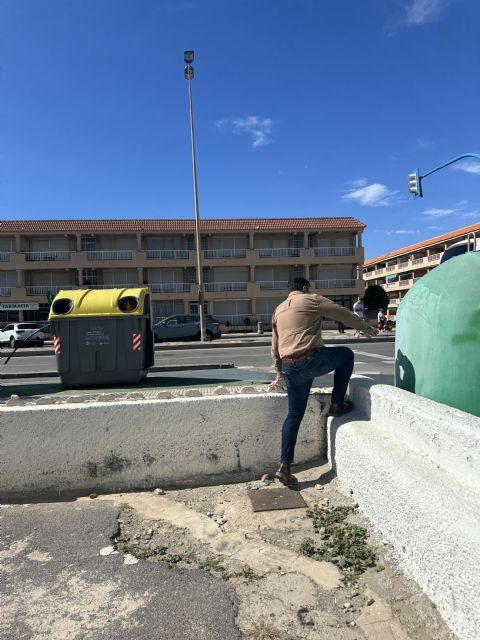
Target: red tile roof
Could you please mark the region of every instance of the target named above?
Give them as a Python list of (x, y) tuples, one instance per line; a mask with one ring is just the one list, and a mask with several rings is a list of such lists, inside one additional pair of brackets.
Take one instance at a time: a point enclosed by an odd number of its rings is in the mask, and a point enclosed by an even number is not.
[[(0, 221), (0, 233), (10, 233), (81, 232), (91, 233), (96, 231), (123, 232), (177, 232), (194, 231), (195, 224), (193, 219), (122, 219), (95, 220), (22, 220)], [(366, 225), (352, 217), (335, 217), (325, 218), (318, 217), (314, 218), (276, 218), (246, 219), (201, 219), (201, 230), (205, 232), (210, 231), (253, 231), (257, 230), (268, 231), (288, 231), (340, 229), (363, 230)]]
[(439, 236), (436, 236), (427, 240), (414, 244), (410, 245), (383, 255), (365, 261), (364, 268), (376, 263), (385, 261), (416, 250), (429, 247), (438, 243), (458, 238), (465, 235), (470, 232), (476, 231), (480, 231), (480, 221), (469, 226), (458, 229)]

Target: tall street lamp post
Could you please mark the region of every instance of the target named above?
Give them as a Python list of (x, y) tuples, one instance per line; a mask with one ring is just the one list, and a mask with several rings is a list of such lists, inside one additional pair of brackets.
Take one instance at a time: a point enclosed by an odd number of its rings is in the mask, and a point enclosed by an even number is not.
[(198, 302), (200, 325), (200, 333), (201, 341), (205, 342), (205, 325), (204, 302), (204, 292), (201, 253), (200, 226), (196, 162), (196, 158), (193, 111), (192, 96), (192, 82), (194, 75), (194, 70), (192, 64), (194, 57), (194, 51), (184, 51), (185, 73), (185, 78), (188, 82), (189, 96), (190, 126), (192, 155), (194, 193), (195, 217), (195, 234), (197, 262), (198, 296)]

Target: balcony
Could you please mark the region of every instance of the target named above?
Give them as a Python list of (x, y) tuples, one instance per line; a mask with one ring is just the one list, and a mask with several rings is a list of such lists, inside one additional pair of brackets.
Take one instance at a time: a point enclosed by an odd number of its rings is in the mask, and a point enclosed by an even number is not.
[(315, 280), (314, 283), (316, 289), (328, 289), (351, 288), (356, 288), (357, 279), (328, 279), (326, 280)]
[(83, 285), (82, 289), (83, 288), (94, 289), (119, 289), (136, 288), (146, 286), (135, 283), (126, 283), (122, 284), (112, 283), (110, 284), (99, 284)]
[(60, 286), (56, 285), (28, 286), (25, 287), (27, 297), (28, 296), (45, 296), (50, 293), (55, 296), (60, 290), (67, 290), (78, 289), (78, 285), (65, 284)]
[(282, 258), (295, 257), (299, 257), (301, 249), (299, 248), (262, 248), (257, 250), (260, 258), (276, 258), (280, 257)]
[(148, 250), (145, 252), (147, 260), (188, 260), (190, 256), (190, 250)]
[(205, 283), (205, 292), (214, 292), (237, 291), (247, 291), (248, 282), (216, 282), (212, 283)]
[(401, 268), (407, 268), (409, 265), (409, 261), (407, 260), (408, 261), (399, 263), (398, 267)]
[(413, 259), (412, 264), (415, 265), (423, 264), (425, 258), (423, 256), (422, 258)]
[(25, 259), (27, 262), (42, 261), (40, 262), (49, 261), (69, 261), (71, 257), (71, 251), (40, 251), (36, 252), (24, 252)]
[(388, 265), (386, 268), (386, 270), (387, 272), (395, 270), (397, 266), (397, 264), (393, 264), (395, 265)]
[(385, 268), (383, 268), (375, 270), (374, 274), (375, 276), (383, 274), (385, 272)]
[(432, 262), (435, 261), (440, 260), (441, 256), (441, 254), (440, 253), (436, 253), (428, 256), (428, 262)]
[(399, 284), (399, 282), (398, 281), (395, 281), (391, 282), (387, 282), (386, 284), (387, 288), (398, 288)]
[(400, 279), (398, 282), (399, 286), (402, 287), (409, 286), (413, 283), (412, 279)]
[(10, 287), (0, 287), (0, 296), (4, 297), (8, 297), (11, 296), (12, 290), (12, 288)]
[(86, 251), (88, 260), (95, 261), (110, 261), (129, 260), (133, 260), (133, 250), (124, 250), (120, 251)]
[(191, 291), (192, 283), (149, 283), (148, 286), (153, 293), (187, 293)]
[(242, 259), (246, 258), (247, 253), (247, 249), (216, 249), (210, 250), (203, 250), (203, 257), (206, 259), (223, 259), (238, 258)]
[(0, 252), (0, 262), (10, 262), (11, 257), (11, 253), (9, 252)]
[(315, 257), (316, 256), (351, 256), (355, 255), (355, 246), (349, 246), (347, 247), (313, 247)]
[(288, 289), (288, 281), (259, 281), (258, 283), (259, 285), (261, 290), (284, 290)]

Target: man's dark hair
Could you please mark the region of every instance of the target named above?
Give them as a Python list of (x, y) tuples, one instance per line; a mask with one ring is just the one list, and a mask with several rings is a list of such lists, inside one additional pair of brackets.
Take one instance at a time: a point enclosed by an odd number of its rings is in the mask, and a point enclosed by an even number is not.
[(297, 277), (295, 278), (289, 282), (289, 290), (290, 292), (295, 291), (303, 291), (305, 287), (310, 288), (310, 282), (306, 279), (302, 277)]

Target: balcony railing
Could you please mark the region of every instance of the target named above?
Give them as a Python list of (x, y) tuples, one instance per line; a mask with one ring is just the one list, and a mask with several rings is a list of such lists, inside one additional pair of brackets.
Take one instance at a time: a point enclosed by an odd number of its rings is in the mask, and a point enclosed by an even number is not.
[(313, 247), (315, 256), (351, 256), (355, 255), (355, 246), (349, 246), (347, 247)]
[(387, 273), (388, 271), (392, 271), (396, 269), (397, 265), (398, 264), (393, 264), (395, 265), (388, 265), (386, 268)]
[(99, 261), (131, 260), (133, 259), (133, 250), (123, 250), (119, 251), (87, 251), (87, 256), (88, 260)]
[(424, 261), (424, 257), (423, 257), (412, 260), (412, 264), (415, 265), (422, 264)]
[(387, 282), (386, 284), (387, 288), (397, 288), (399, 286), (399, 282), (398, 281), (395, 281), (391, 282)]
[(220, 259), (241, 258), (245, 258), (247, 250), (245, 249), (209, 249), (207, 250), (203, 250), (203, 257), (206, 259)]
[(246, 291), (248, 286), (248, 282), (210, 282), (205, 284), (205, 290), (208, 292), (213, 292), (236, 291)]
[(188, 260), (190, 255), (189, 250), (146, 250), (146, 258), (153, 260)]
[(356, 288), (357, 279), (327, 279), (325, 280), (315, 280), (314, 283), (316, 289), (326, 289), (349, 288)]
[(380, 269), (375, 270), (374, 274), (376, 275), (380, 275), (384, 273), (386, 269), (382, 268)]
[(149, 283), (148, 286), (152, 292), (157, 293), (176, 293), (191, 292), (192, 283)]
[(26, 262), (27, 261), (69, 261), (71, 256), (71, 251), (37, 251), (35, 252), (24, 252)]
[(428, 256), (428, 261), (430, 262), (438, 260), (441, 258), (441, 254), (440, 253), (436, 253)]
[(400, 268), (404, 268), (408, 267), (409, 263), (408, 261), (404, 262), (399, 263), (398, 267)]
[(272, 313), (264, 314), (257, 314), (261, 322), (266, 325), (271, 325), (272, 317)]
[(11, 296), (11, 287), (0, 287), (0, 296), (6, 297)]
[(263, 258), (276, 257), (299, 257), (301, 248), (262, 248), (258, 250), (259, 257)]
[(66, 284), (62, 285), (58, 285), (26, 286), (26, 295), (31, 296), (45, 296), (49, 293), (55, 295), (61, 290), (67, 290), (78, 289), (77, 285)]
[(95, 289), (118, 289), (135, 288), (144, 286), (146, 285), (141, 285), (137, 283), (111, 283), (109, 284), (94, 284), (84, 285), (83, 284), (84, 288)]
[(412, 280), (410, 279), (400, 279), (398, 284), (400, 285), (398, 286), (409, 286), (412, 282)]
[(0, 252), (0, 262), (10, 262), (11, 253), (9, 252)]
[(284, 290), (288, 289), (288, 281), (259, 281), (260, 289), (263, 290)]

